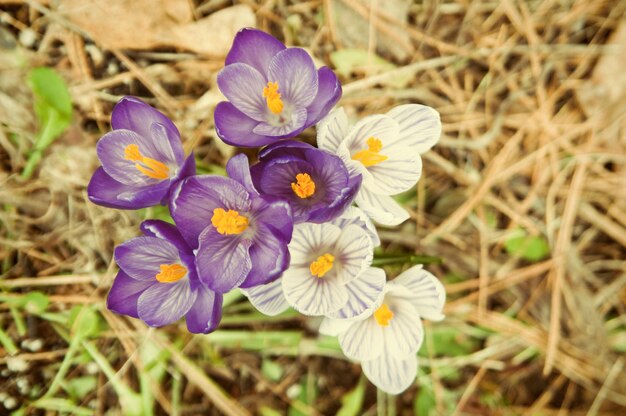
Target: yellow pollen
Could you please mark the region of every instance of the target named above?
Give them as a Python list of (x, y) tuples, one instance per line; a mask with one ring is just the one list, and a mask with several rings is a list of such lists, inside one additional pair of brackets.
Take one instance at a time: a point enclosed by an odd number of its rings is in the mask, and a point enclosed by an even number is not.
[(297, 183), (293, 182), (291, 184), (292, 189), (295, 194), (299, 197), (303, 199), (311, 197), (315, 192), (315, 184), (309, 174), (305, 173), (300, 173), (296, 175)]
[(160, 272), (155, 276), (157, 281), (164, 283), (173, 283), (183, 278), (187, 273), (187, 268), (179, 264), (164, 264), (160, 265)]
[(266, 100), (267, 105), (271, 112), (275, 114), (279, 114), (283, 111), (284, 105), (281, 98), (281, 95), (278, 91), (279, 87), (277, 82), (268, 82), (266, 87), (263, 88), (263, 96)]
[(169, 167), (160, 161), (142, 156), (138, 144), (130, 144), (125, 147), (125, 152), (124, 159), (136, 162), (135, 168), (148, 177), (155, 179), (163, 180), (169, 178)]
[(225, 211), (223, 208), (216, 208), (213, 212), (211, 222), (220, 234), (227, 235), (240, 234), (246, 230), (248, 226), (248, 218), (239, 214), (238, 211), (232, 210)]
[(370, 137), (367, 141), (368, 149), (362, 150), (356, 153), (351, 158), (360, 162), (366, 167), (373, 166), (384, 161), (388, 159), (388, 157), (384, 155), (379, 154), (382, 148), (382, 141), (375, 137)]
[(394, 315), (394, 314), (389, 308), (387, 304), (383, 303), (374, 313), (373, 315), (377, 322), (379, 326), (384, 326), (382, 327), (388, 326)]
[(318, 278), (322, 278), (326, 273), (332, 269), (335, 257), (329, 253), (326, 253), (319, 257), (314, 261), (310, 264), (310, 270), (311, 274), (318, 277)]

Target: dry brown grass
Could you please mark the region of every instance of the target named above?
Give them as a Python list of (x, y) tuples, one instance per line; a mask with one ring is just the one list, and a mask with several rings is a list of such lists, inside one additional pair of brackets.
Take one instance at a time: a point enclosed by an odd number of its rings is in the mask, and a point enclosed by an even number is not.
[[(625, 1), (467, 1), (452, 3), (425, 1), (410, 5), (404, 22), (385, 1), (317, 0), (304, 2), (243, 0), (255, 13), (258, 26), (291, 44), (308, 47), (319, 61), (329, 64), (329, 54), (346, 45), (344, 32), (360, 15), (366, 20), (364, 42), (370, 54), (377, 53), (398, 67), (375, 72), (367, 63), (344, 78), (343, 106), (355, 117), (384, 111), (402, 102), (420, 102), (441, 112), (444, 133), (439, 144), (425, 156), (425, 173), (414, 196), (407, 199), (413, 219), (399, 229), (380, 231), (386, 247), (443, 257), (443, 265), (428, 267), (437, 276), (459, 275), (462, 280), (448, 283), (447, 325), (460, 328), (479, 327), (490, 333), (471, 354), (458, 357), (431, 357), (420, 362), (431, 370), (438, 414), (446, 414), (444, 388), (459, 393), (454, 414), (623, 414), (626, 404), (626, 374), (623, 370), (626, 329), (626, 79), (622, 68), (626, 54)], [(136, 226), (145, 214), (102, 209), (87, 202), (85, 186), (97, 164), (94, 142), (107, 130), (111, 107), (122, 94), (137, 94), (169, 114), (180, 129), (187, 149), (193, 149), (204, 164), (223, 165), (233, 150), (219, 143), (212, 128), (212, 110), (220, 98), (214, 79), (224, 59), (165, 48), (150, 50), (104, 49), (88, 32), (59, 12), (55, 2), (0, 0), (2, 38), (10, 39), (0, 52), (0, 183), (0, 258), (4, 265), (2, 286), (16, 294), (42, 287), (50, 294), (54, 311), (85, 302), (101, 305), (113, 277), (112, 248), (136, 233)], [(332, 414), (338, 407), (338, 398), (356, 383), (359, 368), (328, 358), (302, 356), (284, 361), (290, 371), (285, 383), (268, 382), (259, 372), (258, 354), (223, 348), (219, 353), (230, 366), (203, 371), (189, 362), (203, 353), (203, 339), (186, 337), (178, 328), (150, 332), (140, 323), (101, 310), (111, 331), (97, 343), (131, 386), (143, 364), (134, 352), (146, 336), (172, 352), (172, 373), (184, 379), (188, 414), (204, 414), (203, 406), (228, 414), (245, 414), (262, 402), (285, 410), (290, 400), (285, 391), (308, 371), (329, 380), (334, 389), (307, 410), (313, 414)], [(37, 177), (26, 182), (18, 177), (36, 128), (29, 91), (24, 81), (28, 68), (40, 65), (54, 66), (69, 83), (77, 115), (72, 127), (47, 153)], [(518, 227), (549, 242), (550, 256), (533, 264), (508, 253), (503, 245)], [(30, 323), (32, 337), (51, 336), (41, 353), (18, 353), (38, 369), (53, 364), (66, 344), (43, 322)], [(195, 20), (232, 5), (231, 1), (193, 1)], [(117, 403), (112, 391), (101, 387), (95, 397), (97, 415)], [(172, 411), (170, 392), (160, 385), (152, 386), (162, 414)], [(396, 412), (409, 415), (416, 387), (398, 398)], [(16, 334), (7, 307), (0, 304), (0, 321), (8, 334)], [(438, 371), (447, 367), (461, 370), (460, 381), (443, 380)], [(503, 398), (501, 408), (488, 408), (480, 399), (485, 393)], [(301, 321), (292, 318), (269, 328), (300, 328)], [(0, 378), (0, 390), (15, 391), (10, 380)], [(374, 398), (367, 397), (365, 409), (372, 415)], [(181, 352), (171, 346), (174, 339), (187, 345)], [(26, 32), (33, 31), (34, 43), (25, 42)], [(216, 379), (226, 388), (227, 394), (214, 387)], [(22, 44), (11, 45), (10, 40), (21, 35)], [(237, 327), (257, 329), (265, 325), (251, 324)], [(0, 348), (0, 369), (6, 360)], [(332, 372), (348, 368), (340, 377)]]

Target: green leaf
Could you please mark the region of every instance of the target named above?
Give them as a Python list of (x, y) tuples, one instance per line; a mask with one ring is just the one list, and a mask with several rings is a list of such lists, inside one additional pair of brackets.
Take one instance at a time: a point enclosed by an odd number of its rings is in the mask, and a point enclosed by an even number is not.
[(40, 124), (34, 146), (21, 176), (26, 178), (30, 177), (41, 159), (45, 149), (53, 143), (55, 139), (61, 135), (71, 123), (72, 115), (72, 107), (71, 98), (66, 83), (57, 72), (50, 68), (43, 67), (34, 69), (29, 73), (28, 81), (34, 96), (34, 109)]
[(269, 380), (276, 382), (282, 378), (284, 371), (281, 365), (273, 361), (265, 358), (262, 362), (261, 369), (263, 376)]
[[(451, 357), (468, 355), (477, 348), (477, 342), (475, 339), (468, 336), (457, 329), (449, 326), (432, 326), (428, 332), (428, 336), (432, 338), (433, 349), (432, 354), (435, 356), (442, 356)], [(419, 356), (427, 357), (428, 355), (425, 347), (419, 350)]]
[(40, 314), (44, 312), (47, 308), (50, 302), (49, 297), (45, 294), (41, 292), (37, 291), (27, 293), (24, 297), (24, 309), (28, 312), (32, 314)]
[(354, 389), (347, 393), (341, 398), (342, 406), (338, 411), (337, 416), (357, 416), (363, 413), (361, 411), (362, 407), (365, 393), (365, 384), (364, 379), (365, 378), (361, 377), (357, 385)]
[(67, 399), (57, 398), (42, 398), (33, 403), (33, 406), (48, 411), (56, 411), (65, 413), (73, 415), (83, 416), (90, 416), (94, 414), (93, 410), (83, 407), (79, 407)]
[(80, 400), (84, 399), (87, 395), (96, 389), (97, 385), (97, 378), (94, 376), (85, 376), (81, 377), (73, 377), (62, 383), (63, 388), (73, 399)]
[(261, 406), (259, 410), (260, 415), (263, 416), (281, 416), (282, 414), (280, 412), (273, 409), (265, 406)]
[[(360, 71), (367, 70), (373, 73), (378, 73), (390, 70), (396, 68), (394, 64), (386, 60), (375, 54), (363, 49), (356, 49), (347, 48), (330, 53), (330, 59), (337, 73), (344, 77), (348, 77), (355, 71)], [(397, 77), (386, 83), (397, 88), (403, 88), (413, 78), (405, 75)]]
[(72, 336), (82, 340), (94, 336), (98, 333), (99, 325), (99, 318), (97, 313), (88, 305), (76, 305), (70, 311), (69, 322), (72, 332)]
[(531, 262), (536, 262), (546, 257), (550, 254), (550, 248), (547, 241), (542, 236), (529, 236), (523, 229), (517, 229), (513, 234), (505, 243), (505, 250), (511, 255), (520, 257)]
[(436, 406), (436, 402), (432, 388), (421, 387), (414, 401), (414, 405), (413, 407), (415, 416), (429, 416)]

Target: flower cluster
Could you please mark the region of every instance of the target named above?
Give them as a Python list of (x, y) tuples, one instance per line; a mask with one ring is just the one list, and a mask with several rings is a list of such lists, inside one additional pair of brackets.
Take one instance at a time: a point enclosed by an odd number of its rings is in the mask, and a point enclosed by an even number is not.
[[(417, 368), (416, 353), (424, 338), (420, 319), (441, 320), (445, 294), (440, 281), (417, 265), (388, 282), (384, 270), (372, 266), (374, 248), (381, 244), (372, 220), (386, 226), (401, 224), (409, 215), (391, 196), (411, 189), (421, 177), (421, 155), (437, 142), (442, 128), (436, 110), (416, 104), (401, 105), (384, 114), (368, 116), (351, 127), (343, 108), (333, 109), (341, 96), (341, 84), (329, 67), (316, 68), (311, 57), (301, 48), (288, 48), (270, 35), (251, 28), (238, 32), (217, 84), (227, 100), (217, 105), (214, 116), (217, 134), (225, 143), (242, 147), (263, 147), (253, 165), (243, 153), (230, 158), (226, 166), (227, 176), (196, 175), (193, 153), (185, 157), (178, 129), (165, 115), (136, 98), (124, 97), (112, 110), (112, 130), (98, 141), (97, 153), (102, 165), (94, 174), (87, 189), (90, 200), (99, 205), (121, 209), (139, 209), (159, 204), (168, 205), (174, 224), (156, 220), (143, 221), (140, 228), (144, 235), (120, 244), (114, 251), (119, 270), (108, 297), (107, 308), (157, 327), (173, 323), (184, 316), (190, 333), (210, 333), (220, 323), (223, 295), (237, 287), (263, 314), (276, 315), (291, 307), (305, 315), (323, 317), (320, 333), (337, 336), (346, 357), (360, 361), (368, 378), (382, 390), (396, 394), (406, 389), (415, 379)], [(293, 139), (305, 129), (317, 124), (317, 147)]]

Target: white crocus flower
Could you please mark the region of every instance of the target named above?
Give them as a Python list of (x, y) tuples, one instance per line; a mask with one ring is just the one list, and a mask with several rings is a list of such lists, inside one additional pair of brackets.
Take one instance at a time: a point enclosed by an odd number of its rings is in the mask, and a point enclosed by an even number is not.
[(422, 164), (420, 155), (428, 150), (439, 140), (441, 133), (441, 125), (438, 112), (430, 107), (414, 104), (408, 104), (395, 107), (387, 113), (369, 116), (358, 122), (351, 128), (343, 108), (339, 108), (330, 113), (318, 126), (317, 147), (339, 155), (349, 169), (351, 175), (361, 174), (363, 178), (361, 188), (355, 199), (356, 204), (378, 223), (390, 226), (397, 225), (408, 219), (409, 213), (395, 201), (391, 196), (407, 191), (415, 185), (421, 176)]
[(380, 299), (375, 302), (377, 306), (361, 316), (362, 320), (333, 319), (325, 318), (320, 328), (320, 333), (338, 337), (341, 348), (347, 357), (361, 362), (364, 373), (370, 381), (383, 391), (392, 394), (398, 394), (410, 387), (416, 378), (418, 361), (416, 354), (423, 341), (423, 330), (421, 318), (437, 321), (444, 318), (442, 311), (445, 300), (445, 291), (443, 285), (431, 274), (418, 265), (409, 269), (392, 281), (388, 282)]
[(306, 315), (325, 315), (335, 318), (354, 318), (362, 315), (377, 306), (376, 302), (381, 296), (385, 283), (385, 275), (382, 269), (370, 267), (373, 255), (373, 247), (381, 244), (375, 228), (367, 216), (356, 207), (349, 207), (342, 215), (329, 223), (321, 224), (304, 223), (296, 225), (289, 248), (291, 259), (290, 267), (281, 278), (271, 283), (241, 290), (261, 313), (274, 316), (285, 311), (290, 306)]

